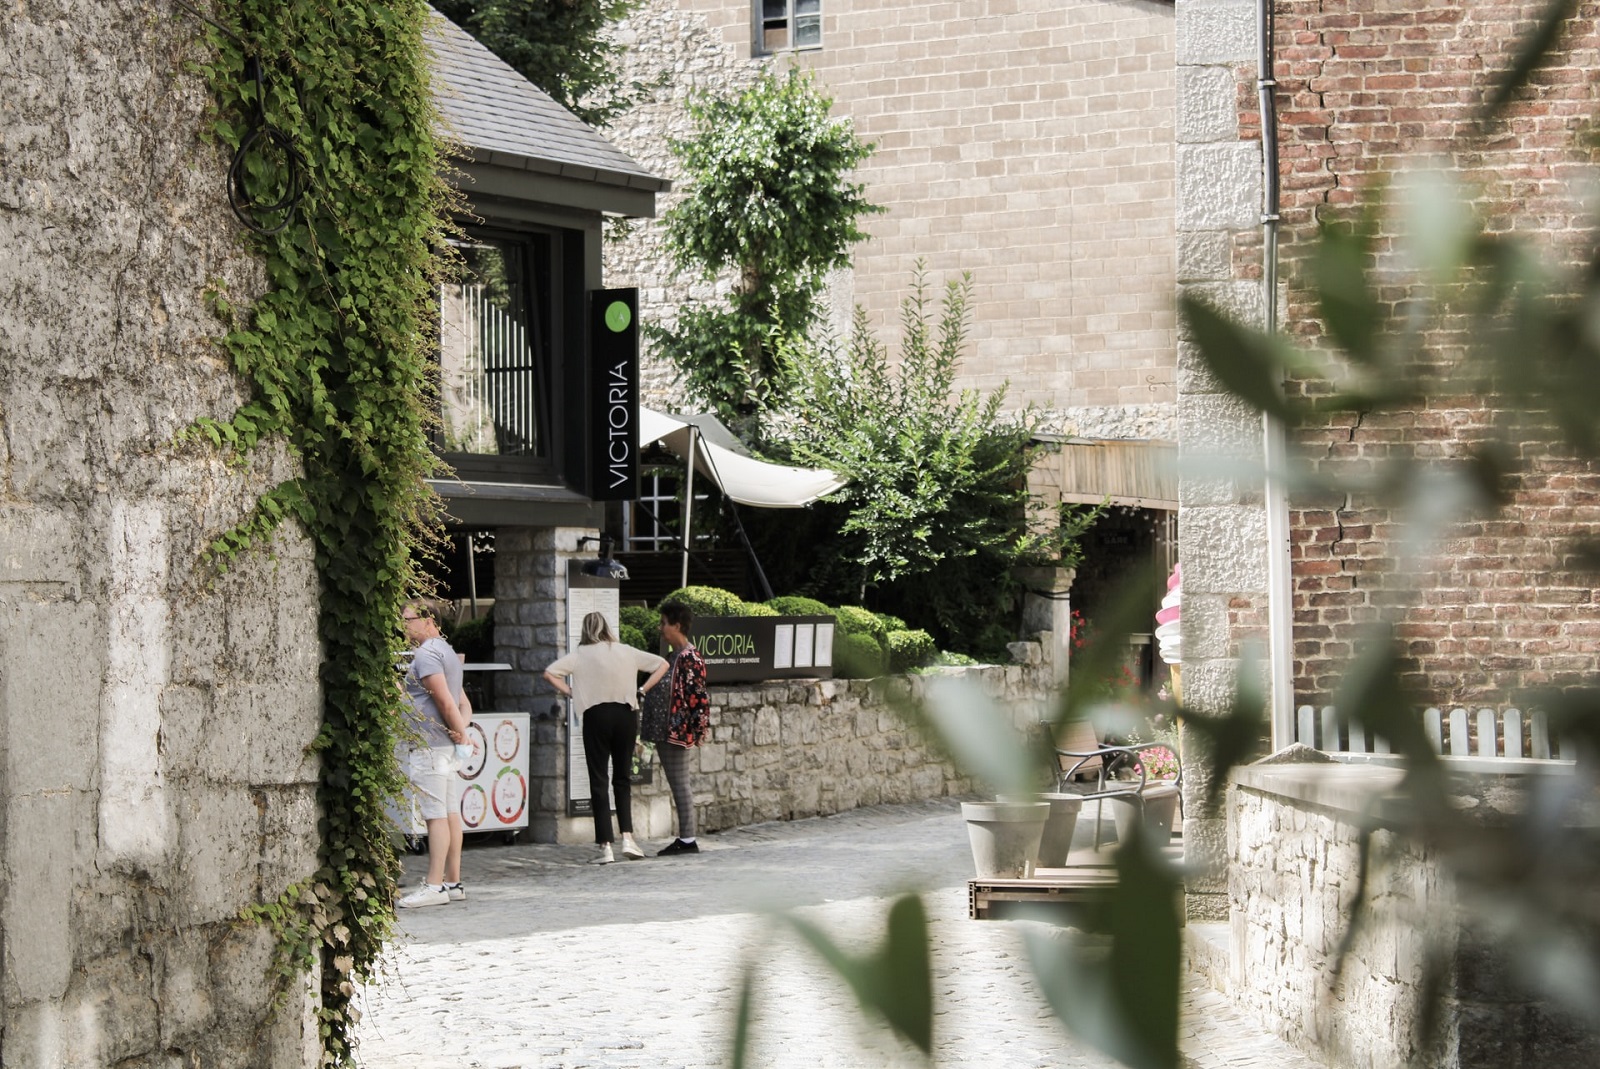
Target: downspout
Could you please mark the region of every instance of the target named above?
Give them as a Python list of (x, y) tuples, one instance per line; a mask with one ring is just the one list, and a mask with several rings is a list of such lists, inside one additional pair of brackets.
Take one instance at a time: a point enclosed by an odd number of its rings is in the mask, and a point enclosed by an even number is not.
[[(1281, 421), (1264, 414), (1263, 462), (1267, 473), (1265, 496), (1268, 566), (1268, 654), (1273, 750), (1280, 749), (1294, 742), (1293, 673), (1293, 627), (1288, 495), (1283, 476), (1287, 467), (1286, 431)], [(1279, 195), (1277, 127), (1275, 107), (1274, 0), (1257, 0), (1258, 86), (1263, 167), (1263, 209), (1262, 217), (1264, 329), (1270, 334), (1277, 333), (1277, 294)]]

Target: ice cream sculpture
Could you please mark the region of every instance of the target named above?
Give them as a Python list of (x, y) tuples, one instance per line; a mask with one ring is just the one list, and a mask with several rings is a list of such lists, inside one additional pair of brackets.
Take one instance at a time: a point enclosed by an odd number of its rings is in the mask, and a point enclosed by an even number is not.
[(1170, 668), (1174, 701), (1181, 701), (1180, 667), (1182, 660), (1182, 641), (1180, 617), (1181, 601), (1181, 562), (1174, 567), (1167, 581), (1167, 592), (1156, 615), (1157, 626), (1154, 633), (1158, 646), (1158, 655)]

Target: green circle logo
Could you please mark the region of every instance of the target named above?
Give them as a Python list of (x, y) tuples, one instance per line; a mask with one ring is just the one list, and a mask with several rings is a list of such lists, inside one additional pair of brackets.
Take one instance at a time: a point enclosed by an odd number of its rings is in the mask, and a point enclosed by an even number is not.
[(623, 301), (613, 301), (607, 308), (604, 314), (604, 320), (608, 328), (613, 332), (620, 333), (627, 329), (631, 321), (631, 312), (629, 306)]

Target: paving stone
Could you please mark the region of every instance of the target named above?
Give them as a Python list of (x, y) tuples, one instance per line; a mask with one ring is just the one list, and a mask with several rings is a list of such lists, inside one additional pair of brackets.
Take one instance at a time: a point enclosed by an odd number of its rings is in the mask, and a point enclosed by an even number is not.
[[(880, 939), (885, 911), (898, 893), (920, 887), (930, 919), (936, 1004), (934, 1064), (942, 1069), (1108, 1069), (1109, 1060), (1069, 1038), (1033, 989), (1019, 939), (1026, 922), (968, 920), (966, 900), (970, 855), (956, 803), (945, 801), (865, 808), (837, 816), (763, 825), (701, 837), (701, 855), (592, 866), (590, 845), (472, 843), (463, 862), (467, 901), (402, 913), (384, 975), (361, 993), (360, 1056), (366, 1069), (699, 1069), (726, 1064), (741, 968), (752, 962), (757, 972), (751, 1065), (800, 1069), (926, 1066), (917, 1052), (863, 1017), (846, 987), (772, 918), (776, 910), (791, 909), (829, 930), (840, 944), (860, 952)], [(1318, 1063), (1270, 1036), (1195, 975), (1184, 984), (1185, 1069), (1318, 1069)], [(421, 877), (424, 860), (407, 858), (406, 884)]]

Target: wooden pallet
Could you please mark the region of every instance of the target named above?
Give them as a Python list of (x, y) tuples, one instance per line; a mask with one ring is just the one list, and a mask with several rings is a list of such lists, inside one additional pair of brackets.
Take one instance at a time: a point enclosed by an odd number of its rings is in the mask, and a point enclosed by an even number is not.
[[(1039, 868), (1028, 878), (977, 878), (968, 881), (970, 918), (979, 920), (1026, 916), (1043, 912), (1069, 914), (1103, 900), (1117, 888), (1117, 875), (1110, 851), (1075, 850), (1062, 868)], [(1182, 861), (1182, 847), (1180, 842), (1163, 850), (1170, 859)]]

